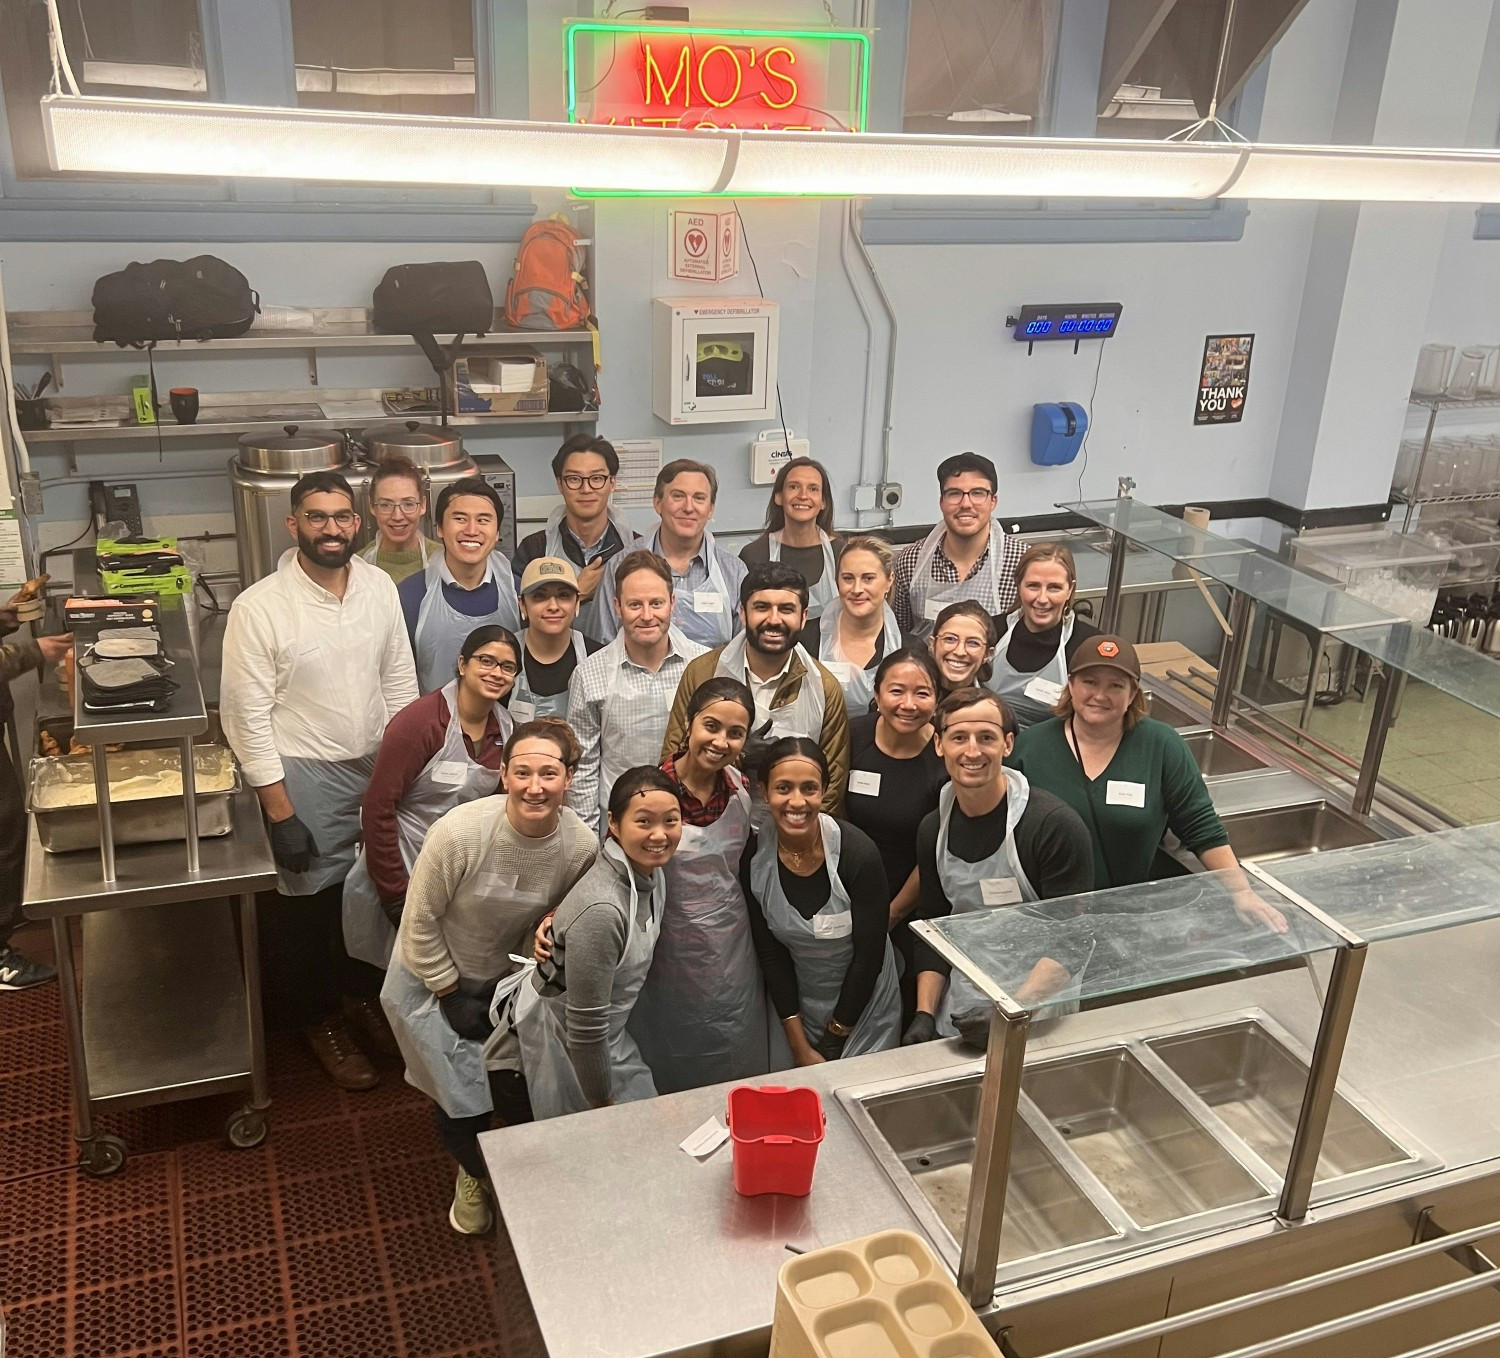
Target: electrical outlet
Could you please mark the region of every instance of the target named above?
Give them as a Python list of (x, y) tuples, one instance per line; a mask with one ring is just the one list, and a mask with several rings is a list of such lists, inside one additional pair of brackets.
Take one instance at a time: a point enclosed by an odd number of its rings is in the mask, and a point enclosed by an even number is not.
[(38, 473), (33, 472), (21, 473), (19, 480), (20, 501), (22, 512), (28, 515), (41, 515), (44, 511), (42, 484)]
[(878, 488), (878, 507), (884, 510), (891, 511), (901, 506), (903, 494), (900, 483), (883, 483)]
[(879, 487), (874, 484), (861, 484), (853, 486), (853, 507), (856, 512), (869, 511), (874, 511), (877, 507)]

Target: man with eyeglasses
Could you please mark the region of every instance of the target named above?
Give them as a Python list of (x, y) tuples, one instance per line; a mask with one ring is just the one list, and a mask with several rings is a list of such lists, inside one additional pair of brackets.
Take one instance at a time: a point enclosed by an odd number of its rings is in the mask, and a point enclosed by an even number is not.
[(946, 458), (937, 468), (942, 519), (924, 540), (908, 544), (896, 555), (891, 605), (902, 630), (917, 636), (928, 636), (939, 613), (950, 604), (965, 599), (977, 600), (992, 617), (1007, 614), (1016, 602), (1015, 570), (1025, 550), (1025, 542), (1004, 533), (996, 518), (998, 476), (992, 460), (970, 451)]
[(504, 509), (499, 495), (482, 477), (472, 475), (451, 483), (437, 496), (436, 528), (444, 550), (430, 560), (424, 570), (403, 580), (398, 589), (415, 659), (419, 686), (423, 694), (441, 687), (451, 679), (463, 640), (476, 627), (495, 623), (515, 632), (521, 627), (515, 579), (509, 561), (497, 550)]
[[(713, 467), (688, 459), (677, 459), (659, 469), (652, 501), (660, 523), (644, 546), (667, 562), (671, 570), (674, 602), (673, 624), (687, 638), (706, 647), (724, 644), (741, 629), (737, 599), (748, 567), (737, 556), (718, 547), (707, 526), (713, 517), (719, 483)], [(598, 625), (600, 639), (611, 640), (620, 629), (619, 612), (612, 606), (615, 594), (615, 561), (606, 566), (599, 593)]]
[(542, 557), (564, 558), (572, 562), (578, 575), (579, 609), (576, 628), (589, 638), (603, 639), (598, 627), (599, 589), (607, 561), (640, 540), (625, 518), (611, 503), (619, 468), (619, 456), (611, 443), (601, 437), (581, 433), (566, 439), (552, 459), (552, 472), (563, 503), (552, 511), (543, 530), (529, 535), (520, 543), (512, 565), (518, 585), (528, 565)]
[(335, 471), (304, 475), (292, 488), (288, 530), (295, 543), (272, 574), (240, 593), (231, 607), (224, 637), (220, 701), (222, 729), (266, 815), (278, 874), (277, 893), (267, 893), (263, 915), (273, 1016), (303, 1029), (316, 1055), (335, 1082), (346, 1089), (365, 1090), (378, 1083), (376, 1072), (348, 1030), (346, 1016), (372, 1044), (389, 1040), (377, 1001), (382, 974), (377, 969), (349, 958), (343, 946), (341, 919), (344, 880), (353, 864), (360, 833), (360, 809), (387, 721), (419, 695), (396, 587), (386, 574), (353, 555), (360, 522), (349, 483)]
[(408, 458), (392, 457), (381, 462), (373, 473), (369, 486), (370, 505), (377, 527), (376, 540), (361, 554), (362, 559), (384, 570), (398, 585), (406, 578), (424, 569), (429, 559), (441, 549), (439, 544), (425, 537), (421, 530), (422, 520), (427, 511), (427, 497), (422, 473)]

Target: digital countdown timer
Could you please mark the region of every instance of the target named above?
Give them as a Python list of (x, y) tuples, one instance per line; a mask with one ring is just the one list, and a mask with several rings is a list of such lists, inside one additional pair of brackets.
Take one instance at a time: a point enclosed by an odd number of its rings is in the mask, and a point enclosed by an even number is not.
[(1017, 316), (1009, 317), (1014, 339), (1030, 344), (1041, 341), (1077, 341), (1083, 338), (1107, 338), (1115, 333), (1122, 311), (1122, 303), (1099, 303), (1095, 304), (1039, 304), (1023, 306)]

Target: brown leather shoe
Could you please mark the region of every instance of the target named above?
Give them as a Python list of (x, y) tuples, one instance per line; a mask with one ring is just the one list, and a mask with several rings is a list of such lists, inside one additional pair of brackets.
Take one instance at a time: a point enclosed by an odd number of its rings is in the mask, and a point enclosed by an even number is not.
[(401, 1051), (378, 1000), (369, 998), (358, 999), (346, 996), (342, 1000), (343, 1015), (350, 1030), (364, 1049), (380, 1057), (396, 1060), (401, 1058)]
[(368, 1059), (356, 1044), (342, 1018), (335, 1016), (304, 1030), (314, 1053), (335, 1083), (342, 1088), (354, 1091), (364, 1091), (375, 1087), (379, 1081), (378, 1075)]

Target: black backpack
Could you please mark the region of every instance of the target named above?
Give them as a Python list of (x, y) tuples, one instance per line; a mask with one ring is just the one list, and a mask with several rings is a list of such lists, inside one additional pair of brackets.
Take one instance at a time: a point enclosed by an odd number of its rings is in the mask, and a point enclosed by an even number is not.
[[(439, 375), (449, 369), (465, 335), (483, 335), (493, 327), (494, 301), (483, 263), (473, 260), (398, 265), (389, 268), (374, 291), (372, 324), (378, 332), (410, 335), (420, 346)], [(452, 333), (456, 338), (447, 352), (436, 343), (435, 335)]]
[(122, 270), (97, 279), (92, 296), (95, 341), (139, 347), (160, 340), (202, 340), (237, 337), (250, 329), (260, 309), (258, 296), (240, 271), (215, 256), (205, 255), (182, 261), (161, 259), (147, 263), (131, 263)]

